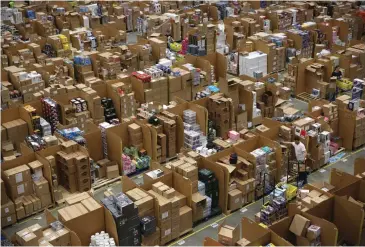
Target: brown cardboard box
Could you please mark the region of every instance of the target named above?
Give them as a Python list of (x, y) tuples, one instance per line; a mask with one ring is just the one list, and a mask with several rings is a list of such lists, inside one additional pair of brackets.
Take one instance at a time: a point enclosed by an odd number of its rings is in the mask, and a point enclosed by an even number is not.
[(0, 179), (1, 196), (1, 205), (5, 204), (9, 202), (9, 197), (7, 195), (5, 185), (2, 179)]
[(165, 191), (163, 191), (163, 196), (168, 199), (170, 199), (174, 197), (175, 195), (175, 189), (171, 188)]
[(114, 178), (119, 176), (119, 170), (118, 165), (112, 165), (114, 166), (110, 166), (106, 167), (106, 177), (109, 179)]
[(58, 237), (58, 240), (59, 246), (69, 246), (71, 241), (70, 232), (65, 228), (63, 228), (55, 232)]
[(39, 224), (35, 224), (33, 225), (28, 227), (29, 231), (33, 233), (39, 238), (43, 237), (42, 228)]
[(171, 215), (171, 203), (170, 201), (159, 194), (151, 190), (147, 191), (152, 195), (157, 198), (158, 203), (158, 207), (156, 208), (155, 209), (157, 217), (157, 220), (160, 221), (164, 220), (170, 217)]
[(16, 208), (16, 219), (21, 220), (19, 219), (23, 219), (26, 215), (25, 214), (25, 210), (23, 206), (22, 206), (18, 208)]
[(13, 214), (8, 216), (2, 217), (1, 218), (1, 224), (2, 228), (10, 225), (15, 224), (17, 219), (16, 214)]
[(195, 222), (203, 218), (203, 213), (204, 209), (203, 205), (204, 207), (206, 200), (205, 196), (203, 196), (199, 193), (194, 193), (192, 196), (192, 202), (191, 202), (193, 214), (193, 222)]
[(24, 165), (21, 165), (14, 168), (10, 169), (4, 171), (4, 182), (8, 183), (10, 185), (14, 185), (25, 182), (31, 180), (30, 168), (28, 166)]
[(219, 227), (218, 237), (218, 241), (222, 244), (228, 246), (234, 246), (236, 243), (240, 238), (240, 236), (239, 225), (234, 226), (230, 226), (225, 223), (225, 220)]
[(308, 239), (304, 237), (300, 236), (296, 236), (296, 246), (312, 246), (311, 241)]
[(9, 197), (13, 200), (21, 196), (25, 196), (29, 195), (33, 193), (33, 190), (32, 181), (27, 181), (29, 182), (19, 183), (19, 184), (8, 187)]
[(38, 160), (28, 163), (29, 168), (30, 166), (31, 172), (32, 174), (38, 172), (36, 171), (41, 170), (42, 172), (43, 164), (39, 161)]
[(1, 206), (1, 217), (5, 217), (11, 215), (15, 213), (15, 206), (13, 202), (11, 201), (10, 201), (2, 205)]
[(48, 207), (51, 203), (52, 205), (52, 201), (51, 194), (43, 194), (45, 195), (41, 195), (39, 198), (41, 201), (42, 208)]
[(45, 194), (49, 194), (50, 192), (49, 187), (49, 183), (46, 179), (42, 178), (42, 179), (35, 181), (33, 181), (34, 192), (35, 192), (37, 196), (40, 196)]
[(160, 245), (160, 230), (157, 226), (156, 229), (157, 230), (153, 233), (147, 236), (142, 235), (142, 245), (145, 246), (156, 246)]
[(232, 211), (242, 207), (242, 192), (240, 190), (236, 189), (233, 190), (228, 192), (228, 206), (229, 210), (233, 210)]
[(298, 214), (297, 213), (294, 217), (292, 222), (289, 228), (289, 230), (297, 236), (305, 236), (307, 229), (308, 228), (310, 224), (310, 220)]
[(251, 242), (248, 240), (244, 238), (240, 239), (236, 244), (236, 246), (248, 246)]
[(187, 206), (184, 206), (179, 209), (180, 223), (179, 222), (180, 229), (180, 233), (182, 233), (186, 232), (192, 228), (192, 224), (193, 220), (192, 215), (192, 210), (191, 208)]

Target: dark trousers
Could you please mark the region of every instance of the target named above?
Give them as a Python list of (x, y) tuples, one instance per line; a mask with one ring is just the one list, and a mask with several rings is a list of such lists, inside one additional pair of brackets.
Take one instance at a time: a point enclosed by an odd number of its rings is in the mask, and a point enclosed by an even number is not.
[(303, 187), (306, 183), (307, 185), (307, 177), (308, 175), (306, 171), (304, 172), (299, 172), (298, 176), (298, 180), (301, 181), (303, 181)]

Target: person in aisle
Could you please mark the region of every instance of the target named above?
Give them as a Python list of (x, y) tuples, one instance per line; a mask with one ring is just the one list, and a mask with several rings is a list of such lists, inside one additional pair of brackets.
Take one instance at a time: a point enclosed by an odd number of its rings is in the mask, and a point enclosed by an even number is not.
[[(343, 79), (342, 78), (342, 72), (340, 70), (340, 66), (337, 65), (332, 73), (331, 77), (335, 77), (339, 80)], [(332, 94), (329, 99), (331, 101), (335, 101), (337, 97), (338, 93), (338, 88), (336, 85), (336, 90), (333, 96)]]
[(340, 71), (340, 67), (338, 66), (336, 66), (334, 71), (332, 73), (333, 78), (334, 76), (337, 77), (337, 78), (339, 81), (342, 77), (342, 72)]
[(292, 144), (294, 148), (295, 152), (296, 161), (298, 165), (299, 170), (298, 173), (298, 181), (301, 181), (303, 186), (304, 185), (307, 184), (308, 169), (306, 167), (305, 160), (306, 162), (307, 153), (305, 145), (300, 141), (300, 137), (299, 136), (295, 136), (294, 138), (294, 142), (284, 142), (284, 144)]

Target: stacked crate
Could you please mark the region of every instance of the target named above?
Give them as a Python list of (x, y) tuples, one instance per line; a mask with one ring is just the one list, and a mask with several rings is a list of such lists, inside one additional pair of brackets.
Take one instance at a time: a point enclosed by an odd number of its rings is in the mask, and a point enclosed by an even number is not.
[(128, 129), (129, 141), (130, 145), (138, 149), (138, 150), (142, 149), (143, 145), (143, 135), (141, 126), (138, 125), (134, 123), (129, 125), (128, 124)]
[(84, 153), (79, 150), (79, 145), (75, 142), (70, 140), (61, 144), (61, 151), (57, 152), (57, 161), (59, 165), (60, 183), (72, 193), (77, 191), (81, 192), (91, 190), (91, 175), (90, 170), (89, 157)]
[(215, 128), (217, 132), (217, 136), (220, 137), (227, 138), (228, 136), (228, 131), (230, 130), (231, 122), (230, 101), (230, 99), (223, 97), (219, 95), (214, 95), (209, 97), (208, 109), (209, 115), (209, 119), (213, 121), (215, 124)]

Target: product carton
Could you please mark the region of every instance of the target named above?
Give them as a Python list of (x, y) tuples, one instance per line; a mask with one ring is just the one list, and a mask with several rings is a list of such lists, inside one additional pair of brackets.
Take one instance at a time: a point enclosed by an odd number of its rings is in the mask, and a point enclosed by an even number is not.
[(224, 222), (219, 226), (218, 235), (218, 241), (222, 244), (228, 246), (234, 246), (236, 243), (240, 238), (240, 232), (239, 225), (233, 226), (227, 225), (224, 220)]
[(296, 214), (293, 219), (291, 224), (289, 230), (297, 236), (305, 236), (305, 235), (310, 224), (310, 220), (298, 214)]
[(237, 209), (242, 207), (242, 192), (240, 190), (236, 189), (233, 190), (228, 192), (228, 208), (233, 211)]

